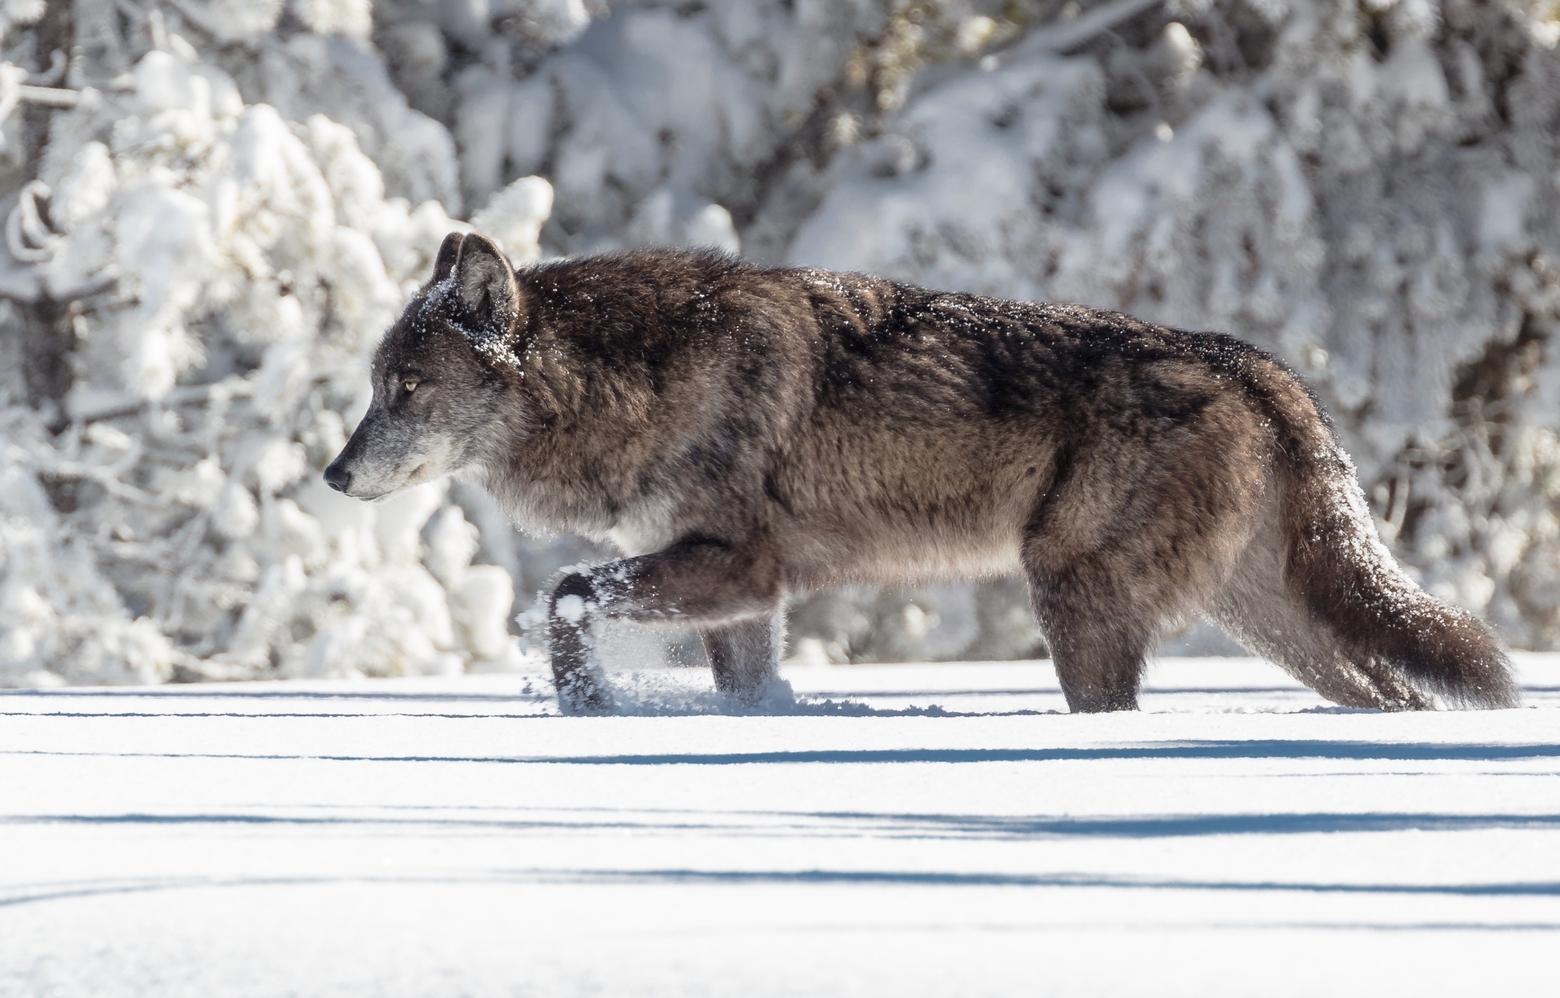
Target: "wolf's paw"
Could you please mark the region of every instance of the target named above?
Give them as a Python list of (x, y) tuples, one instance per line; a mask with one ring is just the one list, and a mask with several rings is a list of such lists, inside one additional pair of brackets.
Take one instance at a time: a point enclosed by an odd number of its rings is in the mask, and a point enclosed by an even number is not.
[(796, 705), (795, 694), (789, 682), (777, 677), (773, 677), (754, 687), (742, 689), (730, 689), (722, 691), (729, 702), (742, 710), (760, 713), (773, 712), (787, 712)]
[(577, 682), (567, 687), (558, 690), (558, 703), (561, 714), (565, 716), (597, 716), (613, 713), (616, 709), (614, 698), (604, 684)]

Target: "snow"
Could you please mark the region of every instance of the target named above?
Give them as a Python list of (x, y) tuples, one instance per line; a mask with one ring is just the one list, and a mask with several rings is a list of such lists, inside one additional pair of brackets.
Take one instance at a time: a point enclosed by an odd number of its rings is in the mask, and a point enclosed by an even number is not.
[(781, 715), (722, 715), (703, 669), (614, 675), (619, 688), (660, 705), (657, 716), (558, 718), (542, 680), (503, 676), (9, 691), (0, 697), (0, 994), (337, 994), (944, 995), (1153, 993), (1167, 995), (1533, 994), (1549, 989), (1560, 914), (1560, 746), (1556, 742), (1560, 657), (1521, 656), (1528, 707), (1507, 712), (1386, 714), (1330, 708), (1260, 661), (1177, 659), (1156, 664), (1141, 714), (1068, 716), (1045, 663), (793, 668), (786, 673), (805, 705)]
[(556, 614), (560, 619), (572, 623), (576, 623), (584, 617), (586, 607), (584, 599), (577, 595), (566, 595), (557, 601), (555, 607)]

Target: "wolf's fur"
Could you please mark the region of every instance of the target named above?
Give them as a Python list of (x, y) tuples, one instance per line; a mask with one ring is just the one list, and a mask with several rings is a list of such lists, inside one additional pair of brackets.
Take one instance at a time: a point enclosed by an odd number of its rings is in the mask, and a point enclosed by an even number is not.
[(432, 279), (386, 336), (374, 361), (374, 405), (326, 477), (345, 492), (370, 497), (443, 472), (469, 469), (520, 521), (615, 543), (626, 558), (561, 580), (553, 596), (550, 632), (558, 692), (570, 710), (606, 706), (609, 697), (589, 663), (589, 627), (598, 617), (680, 621), (701, 629), (720, 688), (751, 699), (775, 688), (780, 606), (787, 595), (827, 586), (1024, 571), (1069, 704), (1075, 711), (1135, 708), (1144, 657), (1168, 626), (1201, 611), (1333, 701), (1386, 708), (1427, 708), (1431, 692), (1459, 705), (1497, 707), (1518, 702), (1505, 659), (1482, 624), (1426, 595), (1401, 572), (1378, 540), (1351, 467), (1315, 398), (1281, 362), (1228, 335), (1178, 331), (1098, 309), (936, 292), (861, 275), (758, 267), (715, 254), (647, 250), (513, 269), (485, 238), (453, 235), (444, 241)]

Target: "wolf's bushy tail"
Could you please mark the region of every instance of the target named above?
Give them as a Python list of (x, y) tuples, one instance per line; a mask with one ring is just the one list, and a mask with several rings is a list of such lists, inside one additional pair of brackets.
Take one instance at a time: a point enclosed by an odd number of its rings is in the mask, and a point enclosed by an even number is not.
[(1490, 630), (1470, 614), (1433, 598), (1407, 577), (1379, 539), (1350, 459), (1336, 440), (1320, 406), (1296, 376), (1273, 359), (1243, 365), (1246, 384), (1262, 400), (1279, 438), (1280, 515), (1286, 551), (1284, 584), (1320, 623), (1328, 627), (1351, 658), (1376, 660), (1455, 706), (1474, 708), (1518, 707), (1521, 699), (1508, 662)]

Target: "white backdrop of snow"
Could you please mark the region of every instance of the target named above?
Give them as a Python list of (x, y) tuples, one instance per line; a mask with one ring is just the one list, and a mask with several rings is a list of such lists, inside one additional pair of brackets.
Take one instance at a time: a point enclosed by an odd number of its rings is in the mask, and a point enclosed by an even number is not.
[[(465, 0), (461, 3), (195, 0), (150, 7), (77, 0), (72, 7), (99, 60), (66, 74), (80, 100), (50, 116), (47, 152), (33, 163), (21, 139), (21, 91), (49, 62), (30, 47), (44, 4), (0, 6), (3, 209), (10, 215), (3, 283), (81, 299), (64, 412), (27, 398), (15, 336), (0, 342), (0, 683), (115, 682), (203, 676), (405, 674), (514, 667), (509, 618), (582, 544), (518, 539), (490, 503), (462, 483), (426, 487), (380, 505), (356, 505), (324, 490), (317, 476), (367, 402), (366, 358), (449, 230), (469, 220), (519, 260), (639, 243), (710, 244), (771, 260), (869, 270), (943, 287), (1095, 303), (1186, 326), (1236, 331), (1280, 353), (1313, 381), (1333, 408), (1390, 543), (1432, 589), (1489, 616), (1513, 643), (1548, 648), (1560, 641), (1560, 378), (1554, 346), (1560, 243), (1560, 72), (1553, 21), (1536, 5), (1445, 0), (1103, 4), (1086, 13), (1110, 19), (1103, 33), (1042, 4), (1010, 24), (1000, 2), (590, 3), (579, 0)], [(1014, 584), (814, 598), (794, 615), (798, 651), (822, 658), (1024, 654), (1037, 639)]]

